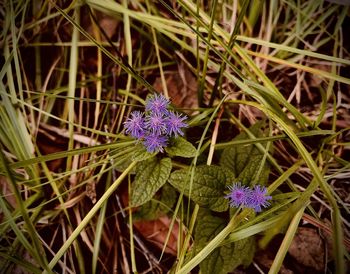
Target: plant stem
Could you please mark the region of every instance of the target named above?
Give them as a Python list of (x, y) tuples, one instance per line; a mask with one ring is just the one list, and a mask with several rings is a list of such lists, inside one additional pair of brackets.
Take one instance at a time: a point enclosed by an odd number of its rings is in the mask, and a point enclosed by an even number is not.
[(176, 273), (179, 274), (183, 274), (188, 273), (195, 267), (200, 263), (217, 247), (222, 243), (225, 239), (234, 229), (240, 222), (245, 217), (247, 216), (249, 212), (248, 210), (244, 210), (241, 214), (236, 217), (237, 218), (233, 217), (225, 228), (205, 247), (192, 259), (182, 268)]

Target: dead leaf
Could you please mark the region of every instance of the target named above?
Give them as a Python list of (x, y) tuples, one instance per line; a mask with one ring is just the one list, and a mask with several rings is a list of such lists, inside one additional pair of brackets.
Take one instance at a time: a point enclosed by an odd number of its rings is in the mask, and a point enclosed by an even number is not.
[(15, 197), (9, 185), (6, 177), (2, 176), (0, 176), (0, 181), (1, 193), (2, 195), (13, 208), (17, 208), (17, 205)]
[[(268, 253), (269, 252), (260, 252), (256, 257), (256, 261), (265, 268), (268, 269), (270, 269), (272, 265), (274, 259), (273, 255)], [(283, 265), (282, 265), (279, 271), (280, 274), (293, 274), (294, 272)]]
[(93, 180), (89, 181), (86, 185), (86, 196), (90, 199), (93, 204), (97, 203), (96, 202), (96, 182)]
[[(140, 221), (134, 222), (134, 225), (137, 229), (146, 239), (154, 244), (162, 250), (166, 239), (168, 231), (170, 226), (171, 220), (167, 215), (156, 220), (148, 221)], [(177, 252), (177, 242), (179, 227), (177, 223), (175, 223), (168, 242), (165, 251), (166, 252), (175, 256), (176, 256)]]
[(306, 228), (302, 227), (298, 229), (298, 230), (295, 236), (289, 249), (289, 254), (297, 260), (298, 262), (307, 267), (311, 267), (318, 271), (322, 271), (325, 267), (324, 254), (324, 243), (319, 234), (317, 230), (312, 228)]
[[(178, 71), (173, 71), (169, 72), (165, 75), (167, 88), (171, 99), (172, 104), (179, 108), (192, 109), (198, 108), (197, 91), (197, 83), (196, 79), (190, 70), (184, 65), (180, 65)], [(163, 93), (163, 87), (160, 76), (155, 81), (153, 85), (155, 89), (159, 92)], [(192, 112), (192, 111), (183, 110), (187, 113)]]
[[(99, 25), (104, 31), (108, 38), (111, 39), (112, 37), (115, 33), (119, 23), (117, 19), (113, 17), (103, 13), (99, 12), (95, 12), (95, 16), (97, 20)], [(94, 35), (93, 27), (92, 24), (90, 24), (87, 29), (88, 33), (92, 35)], [(102, 41), (107, 41), (106, 36), (105, 38), (102, 34), (101, 37)]]

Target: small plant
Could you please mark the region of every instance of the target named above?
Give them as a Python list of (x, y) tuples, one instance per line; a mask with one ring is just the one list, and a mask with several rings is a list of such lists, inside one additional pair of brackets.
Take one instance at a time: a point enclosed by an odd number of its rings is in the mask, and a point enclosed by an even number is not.
[[(163, 143), (164, 153), (155, 156), (154, 152), (163, 152), (159, 149), (148, 149), (147, 136), (154, 135), (167, 138), (170, 131), (166, 120), (170, 118), (166, 100), (163, 96), (152, 97), (146, 100), (146, 113), (138, 128), (142, 128), (142, 134), (137, 134), (139, 140), (147, 149), (148, 159), (137, 162), (135, 179), (132, 185), (131, 198), (131, 206), (138, 207), (137, 219), (150, 217), (156, 218), (167, 212), (166, 208), (157, 206), (150, 200), (155, 199), (154, 195), (166, 186), (169, 193), (167, 182), (179, 193), (183, 193), (188, 198), (190, 203), (194, 202), (198, 208), (201, 217), (197, 219), (197, 228), (207, 225), (201, 222), (214, 224), (213, 230), (207, 228), (194, 231), (195, 244), (194, 248), (195, 254), (207, 243), (214, 239), (218, 232), (216, 226), (231, 226), (224, 218), (214, 216), (214, 212), (230, 212), (230, 206), (242, 209), (250, 208), (257, 212), (261, 212), (263, 208), (267, 207), (272, 197), (267, 194), (267, 188), (262, 185), (253, 185), (254, 178), (259, 177), (261, 181), (266, 182), (269, 174), (269, 166), (266, 162), (262, 162), (263, 156), (252, 144), (237, 151), (235, 146), (227, 146), (221, 155), (220, 165), (197, 165), (196, 167), (174, 168), (172, 161), (173, 156), (197, 157), (196, 150), (186, 139), (179, 136), (182, 132), (177, 135), (173, 134), (168, 146)], [(227, 246), (219, 247), (200, 264), (201, 269), (203, 273), (212, 268), (218, 269), (215, 273), (224, 273), (225, 269), (228, 271), (238, 265), (249, 265), (255, 249), (254, 236), (240, 240), (241, 249), (235, 252), (237, 243), (231, 243)], [(148, 115), (157, 110), (156, 114), (164, 118), (164, 122), (147, 126)], [(259, 136), (263, 135), (262, 129), (265, 123), (258, 122), (250, 130)], [(173, 205), (168, 198), (162, 197), (165, 193), (161, 191), (161, 195), (157, 198), (171, 207)], [(127, 132), (132, 132), (128, 124), (132, 121), (128, 119), (125, 124)], [(222, 264), (218, 264), (212, 259), (221, 256)], [(233, 140), (246, 138), (246, 134), (242, 133)], [(138, 119), (141, 115), (138, 111), (131, 114)], [(181, 128), (188, 126), (180, 120)], [(230, 256), (222, 256), (229, 249)], [(236, 180), (243, 182), (231, 185)], [(228, 187), (231, 193), (225, 195)], [(151, 105), (156, 102), (160, 103), (155, 106)], [(186, 150), (192, 151), (190, 155)], [(210, 262), (210, 266), (206, 265)]]
[(146, 112), (142, 113), (139, 111), (132, 111), (131, 116), (124, 124), (125, 128), (125, 132), (143, 143), (148, 152), (152, 153), (155, 152), (163, 152), (168, 143), (169, 138), (176, 137), (184, 135), (182, 129), (188, 126), (184, 121), (188, 118), (187, 117), (169, 110), (169, 100), (162, 95), (154, 95), (149, 97), (146, 102)]

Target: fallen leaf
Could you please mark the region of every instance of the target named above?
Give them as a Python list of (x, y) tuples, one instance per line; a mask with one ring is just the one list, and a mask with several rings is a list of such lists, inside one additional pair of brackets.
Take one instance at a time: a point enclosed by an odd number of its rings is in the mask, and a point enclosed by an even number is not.
[[(133, 223), (136, 228), (146, 239), (154, 244), (162, 250), (170, 227), (171, 219), (167, 216), (163, 216), (156, 220), (146, 221), (138, 221)], [(177, 240), (179, 231), (179, 227), (176, 221), (171, 232), (169, 240), (166, 247), (165, 252), (176, 256), (177, 252)]]
[(303, 265), (307, 267), (311, 267), (318, 271), (323, 270), (325, 266), (324, 255), (324, 243), (319, 234), (317, 230), (312, 228), (306, 228), (302, 227), (298, 229), (298, 230), (292, 242), (288, 252), (294, 258)]
[(17, 208), (17, 205), (15, 197), (13, 193), (6, 177), (2, 176), (0, 176), (0, 182), (1, 194), (13, 208)]
[[(197, 82), (191, 71), (184, 65), (180, 65), (178, 71), (173, 71), (165, 74), (167, 88), (172, 104), (179, 108), (192, 109), (198, 108), (197, 91)], [(159, 92), (163, 93), (163, 87), (162, 82), (159, 76), (155, 81), (153, 87)], [(189, 113), (189, 110), (184, 112)]]
[[(269, 254), (269, 252), (259, 252), (255, 259), (259, 264), (260, 265), (267, 269), (270, 269), (274, 260), (274, 258), (272, 254)], [(278, 273), (283, 274), (293, 274), (294, 272), (283, 265), (282, 265)]]

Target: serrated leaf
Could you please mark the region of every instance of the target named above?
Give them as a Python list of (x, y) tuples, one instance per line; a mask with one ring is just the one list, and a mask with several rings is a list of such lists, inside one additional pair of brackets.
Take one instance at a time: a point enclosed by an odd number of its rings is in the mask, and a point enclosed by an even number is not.
[(239, 264), (235, 265), (234, 268), (238, 267), (239, 265), (248, 266), (252, 263), (253, 260), (256, 247), (255, 246), (255, 236), (253, 236), (237, 241), (233, 243), (234, 247), (234, 255), (232, 256), (239, 257), (240, 261)]
[[(118, 157), (112, 156), (113, 160), (113, 169), (114, 167), (117, 171), (122, 172), (131, 164), (132, 160), (131, 155), (132, 157), (133, 151), (129, 152), (127, 152), (123, 154), (121, 158), (119, 155)], [(130, 174), (134, 174), (135, 172), (135, 167), (131, 172)]]
[[(217, 166), (209, 166), (206, 165), (202, 166), (197, 166), (195, 169), (190, 198), (200, 206), (206, 207), (214, 211), (221, 212), (227, 210), (228, 206), (228, 201), (224, 198), (227, 187), (225, 186), (232, 184), (234, 177), (232, 173), (225, 168)], [(190, 169), (184, 169), (173, 172), (168, 181), (180, 192), (184, 191), (185, 196), (189, 196), (190, 186)]]
[[(226, 148), (223, 152), (220, 159), (220, 165), (229, 169), (232, 170), (235, 175), (235, 181), (240, 182), (245, 185), (253, 185), (257, 183), (263, 185), (267, 183), (269, 172), (270, 172), (268, 163), (265, 162), (263, 168), (260, 168), (261, 163), (262, 165), (263, 156), (258, 149), (253, 143), (252, 145), (238, 146), (234, 145)], [(250, 130), (256, 137), (261, 137), (264, 135), (260, 128), (263, 126), (263, 122), (258, 122), (251, 127)], [(245, 132), (243, 132), (232, 140), (243, 140), (249, 138)]]
[[(250, 264), (253, 258), (255, 249), (255, 244), (254, 237), (251, 237), (226, 245), (221, 246), (217, 248), (204, 260), (200, 264), (200, 270), (202, 274), (225, 274), (233, 271), (237, 267), (242, 264), (246, 266)], [(205, 247), (226, 225), (225, 220), (221, 218), (212, 216), (208, 211), (206, 214), (201, 214), (195, 229), (195, 252), (197, 253)]]
[(195, 157), (196, 153), (196, 148), (189, 142), (185, 139), (181, 137), (177, 137), (172, 139), (168, 147), (165, 148), (165, 151), (171, 156), (177, 156), (184, 157), (188, 158)]
[(141, 162), (137, 165), (136, 172), (135, 180), (132, 187), (131, 206), (135, 207), (143, 204), (152, 199), (155, 193), (164, 185), (170, 174), (172, 166), (171, 159), (167, 158), (159, 159), (154, 157), (152, 158)]
[(249, 162), (247, 165), (239, 175), (236, 179), (237, 182), (240, 182), (245, 185), (253, 185), (257, 183), (260, 185), (266, 185), (270, 171), (270, 167), (268, 163), (266, 161), (264, 164), (258, 177), (257, 177), (260, 167), (262, 164), (263, 156), (261, 155), (252, 155)]
[[(240, 174), (249, 161), (250, 159), (249, 157), (252, 152), (257, 150), (255, 145), (232, 145), (223, 150), (220, 160), (220, 165), (232, 170), (236, 178)], [(259, 137), (262, 135), (261, 130), (262, 123), (258, 122), (248, 129), (257, 137)], [(237, 136), (231, 141), (244, 140), (249, 138), (245, 132), (242, 132)]]
[(132, 161), (134, 161), (138, 162), (143, 161), (149, 159), (153, 157), (158, 153), (154, 152), (156, 153), (149, 153), (146, 149), (142, 144), (138, 144), (135, 146), (135, 150), (132, 154), (131, 157)]
[[(149, 153), (142, 144), (138, 143), (138, 144), (133, 145), (132, 149), (128, 148), (128, 149), (123, 148), (112, 152), (111, 153), (113, 160), (114, 168), (121, 172), (123, 172), (133, 161), (138, 162), (140, 162), (151, 158), (155, 156), (157, 153)], [(118, 157), (113, 156), (114, 153), (118, 154)], [(131, 173), (133, 174), (135, 170), (134, 169)]]
[(153, 200), (147, 202), (141, 206), (139, 207), (138, 211), (133, 214), (133, 219), (134, 221), (141, 220), (154, 220), (166, 214), (169, 210), (169, 209), (173, 207), (177, 199), (176, 192), (174, 188), (168, 184), (165, 184), (162, 188), (161, 192), (161, 196), (159, 201)]

